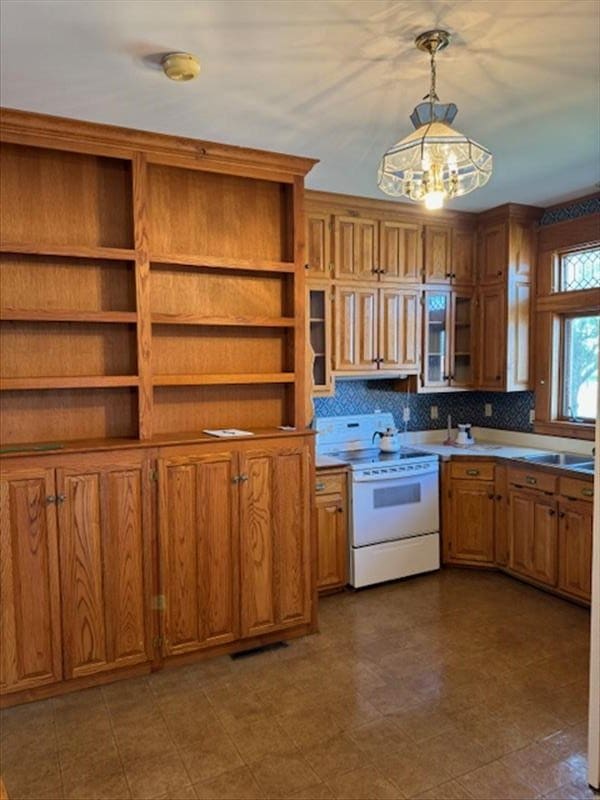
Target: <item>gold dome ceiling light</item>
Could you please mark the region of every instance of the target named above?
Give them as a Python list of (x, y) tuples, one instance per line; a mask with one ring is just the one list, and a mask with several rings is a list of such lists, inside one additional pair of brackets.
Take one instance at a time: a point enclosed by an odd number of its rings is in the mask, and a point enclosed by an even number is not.
[(427, 101), (416, 106), (410, 118), (415, 128), (413, 132), (389, 148), (380, 162), (378, 173), (378, 187), (387, 194), (398, 197), (402, 196), (416, 202), (423, 202), (427, 209), (437, 209), (442, 207), (446, 199), (465, 195), (487, 183), (492, 173), (492, 154), (484, 147), (451, 127), (458, 110), (454, 103), (440, 104), (436, 89), (436, 54), (450, 44), (450, 35), (446, 30), (435, 29), (421, 34), (414, 40), (417, 48), (430, 54), (431, 83), (429, 92), (423, 99)]

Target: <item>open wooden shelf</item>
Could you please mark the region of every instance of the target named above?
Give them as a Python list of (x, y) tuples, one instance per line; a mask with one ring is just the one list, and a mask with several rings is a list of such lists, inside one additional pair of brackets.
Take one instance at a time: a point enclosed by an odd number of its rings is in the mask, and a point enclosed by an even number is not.
[(119, 376), (78, 376), (34, 377), (1, 378), (0, 383), (0, 391), (67, 389), (98, 388), (129, 387), (139, 386), (139, 376), (131, 375)]
[(294, 262), (274, 261), (259, 259), (250, 259), (232, 258), (204, 255), (168, 254), (162, 254), (152, 253), (149, 260), (156, 264), (203, 269), (218, 269), (244, 271), (294, 273), (295, 267)]
[(135, 323), (137, 319), (136, 312), (107, 311), (53, 310), (4, 308), (0, 310), (0, 320), (5, 321), (76, 322), (112, 323)]
[(293, 328), (296, 323), (292, 317), (269, 317), (241, 316), (237, 317), (213, 316), (197, 316), (188, 314), (151, 313), (151, 320), (153, 324), (172, 325), (213, 326), (282, 328)]
[(182, 386), (205, 385), (270, 384), (293, 383), (295, 377), (293, 372), (280, 373), (216, 374), (194, 375), (175, 374), (171, 375), (154, 375), (152, 381), (154, 386)]
[(4, 253), (81, 258), (93, 258), (105, 260), (134, 261), (136, 254), (135, 250), (129, 249), (95, 246), (62, 246), (50, 244), (46, 245), (37, 243), (21, 243), (1, 242), (0, 247), (0, 252)]

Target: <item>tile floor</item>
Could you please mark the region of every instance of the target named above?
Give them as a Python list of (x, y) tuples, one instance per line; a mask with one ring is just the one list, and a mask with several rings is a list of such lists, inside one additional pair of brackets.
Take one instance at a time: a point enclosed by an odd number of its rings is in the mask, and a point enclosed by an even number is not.
[(234, 661), (226, 657), (8, 710), (2, 713), (2, 770), (11, 800), (119, 798), (233, 798), (357, 798), (402, 798), (518, 800), (528, 798), (594, 798), (586, 782), (586, 710), (589, 613), (499, 574), (452, 570), (322, 600), (320, 634), (293, 642), (288, 648)]

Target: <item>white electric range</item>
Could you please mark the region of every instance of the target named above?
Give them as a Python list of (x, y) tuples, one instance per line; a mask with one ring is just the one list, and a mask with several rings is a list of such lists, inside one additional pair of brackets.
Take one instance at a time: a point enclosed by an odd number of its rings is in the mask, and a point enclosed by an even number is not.
[(394, 426), (393, 415), (384, 413), (341, 417), (322, 417), (315, 420), (317, 434), (317, 453), (340, 459), (348, 464), (350, 471), (350, 584), (356, 588), (438, 569), (440, 565), (439, 548), (439, 456), (404, 447), (393, 453), (382, 453), (373, 444), (373, 433)]

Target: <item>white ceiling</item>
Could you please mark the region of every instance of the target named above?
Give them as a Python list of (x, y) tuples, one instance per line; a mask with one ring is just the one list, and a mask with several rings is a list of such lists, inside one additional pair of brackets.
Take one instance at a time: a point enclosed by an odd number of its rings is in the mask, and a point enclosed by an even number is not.
[[(428, 89), (428, 57), (414, 48), (414, 35), (433, 27), (445, 27), (453, 33), (453, 44), (438, 57), (438, 89), (442, 102), (454, 101), (460, 109), (455, 126), (489, 148), (495, 156), (494, 174), (487, 187), (452, 203), (457, 209), (478, 210), (509, 201), (546, 205), (596, 190), (599, 177), (598, 94), (600, 4), (595, 0), (153, 0), (1, 0), (1, 99), (4, 106), (317, 157), (321, 160), (306, 182), (312, 188), (384, 198), (376, 185), (376, 168), (382, 152), (412, 129), (408, 116)], [(175, 50), (192, 51), (202, 60), (200, 79), (182, 85), (166, 79), (158, 66), (156, 55)]]

